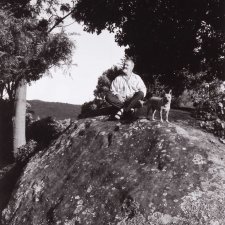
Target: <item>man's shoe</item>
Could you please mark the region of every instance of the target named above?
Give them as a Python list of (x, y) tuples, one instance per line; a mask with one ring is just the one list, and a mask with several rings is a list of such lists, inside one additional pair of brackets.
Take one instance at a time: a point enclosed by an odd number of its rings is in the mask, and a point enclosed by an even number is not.
[(122, 118), (121, 117), (123, 114), (124, 110), (122, 109), (120, 109), (115, 115), (114, 117), (118, 120)]

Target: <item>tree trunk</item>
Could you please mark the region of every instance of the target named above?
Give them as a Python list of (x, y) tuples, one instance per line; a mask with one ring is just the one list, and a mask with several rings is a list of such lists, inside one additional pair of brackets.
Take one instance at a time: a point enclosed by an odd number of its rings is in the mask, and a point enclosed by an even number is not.
[(14, 105), (13, 125), (13, 152), (15, 157), (18, 152), (18, 148), (25, 144), (26, 142), (25, 132), (26, 112), (26, 93), (27, 85), (26, 87), (26, 82), (24, 79), (20, 81), (18, 86), (17, 86)]

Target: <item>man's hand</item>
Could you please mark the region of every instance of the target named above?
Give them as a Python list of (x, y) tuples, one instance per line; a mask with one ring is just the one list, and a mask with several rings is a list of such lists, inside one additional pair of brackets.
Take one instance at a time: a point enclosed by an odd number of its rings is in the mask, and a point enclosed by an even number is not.
[(115, 95), (118, 97), (119, 101), (124, 102), (125, 98), (119, 95)]

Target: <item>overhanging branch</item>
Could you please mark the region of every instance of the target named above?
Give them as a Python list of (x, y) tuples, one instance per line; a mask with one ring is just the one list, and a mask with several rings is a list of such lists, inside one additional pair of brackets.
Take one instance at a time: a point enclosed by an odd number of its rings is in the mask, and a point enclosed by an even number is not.
[(49, 33), (54, 29), (65, 19), (73, 13), (74, 9), (72, 10), (68, 13), (68, 14), (56, 21), (56, 23), (52, 26), (54, 27), (50, 28), (51, 29), (47, 32)]

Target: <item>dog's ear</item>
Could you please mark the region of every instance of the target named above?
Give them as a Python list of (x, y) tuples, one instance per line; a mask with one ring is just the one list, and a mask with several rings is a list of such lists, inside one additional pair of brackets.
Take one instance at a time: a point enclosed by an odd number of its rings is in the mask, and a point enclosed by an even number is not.
[(170, 89), (169, 92), (169, 94), (173, 95), (172, 94), (172, 89)]

